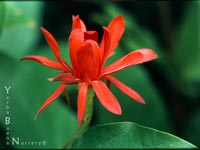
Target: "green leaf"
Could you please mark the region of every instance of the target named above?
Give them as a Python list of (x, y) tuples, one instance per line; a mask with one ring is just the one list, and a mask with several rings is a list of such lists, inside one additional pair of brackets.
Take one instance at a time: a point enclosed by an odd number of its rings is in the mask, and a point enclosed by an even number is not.
[(197, 148), (197, 147), (190, 143), (173, 135), (150, 128), (139, 125), (134, 123), (126, 122), (122, 122), (120, 123), (116, 123), (104, 125), (93, 127), (87, 130), (80, 138), (76, 140), (72, 146), (72, 148), (77, 148), (92, 149), (99, 148), (97, 149), (106, 148), (159, 148)]
[(42, 2), (4, 2), (5, 7), (6, 11), (7, 12), (4, 20), (6, 20), (4, 23), (4, 31), (0, 40), (0, 52), (2, 52), (7, 55), (14, 58), (19, 58), (23, 55), (27, 54), (28, 50), (31, 50), (35, 48), (38, 41), (39, 36), (40, 32), (42, 8), (43, 4)]
[(200, 8), (199, 10), (200, 5), (199, 1), (189, 2), (188, 5), (187, 10), (186, 10), (182, 21), (175, 31), (175, 39), (173, 52), (173, 56), (172, 57), (178, 74), (174, 77), (179, 80), (180, 87), (181, 87), (183, 92), (188, 95), (194, 97), (198, 95), (199, 95), (200, 90), (199, 90), (198, 86), (200, 82), (200, 47), (199, 42), (200, 44), (200, 39), (199, 34), (200, 36), (199, 24), (200, 18), (199, 14), (200, 12)]
[(1, 19), (0, 28), (0, 36), (1, 38), (1, 34), (2, 34), (5, 23), (6, 10), (5, 6), (5, 2), (0, 2), (0, 21)]
[(200, 127), (199, 129), (200, 125), (200, 109), (198, 109), (198, 110), (194, 112), (190, 119), (189, 118), (188, 122), (186, 122), (183, 134), (185, 139), (197, 145), (198, 146), (200, 146), (200, 139), (199, 141), (200, 135)]
[[(37, 120), (34, 120), (34, 116), (39, 108), (46, 99), (51, 95), (54, 90), (58, 87), (59, 83), (54, 83), (47, 81), (47, 78), (52, 77), (58, 74), (58, 72), (50, 68), (45, 67), (35, 62), (29, 61), (25, 61), (21, 62), (14, 60), (9, 57), (5, 55), (0, 55), (0, 66), (1, 70), (0, 73), (1, 79), (0, 77), (1, 89), (0, 106), (2, 106), (0, 109), (1, 114), (0, 119), (1, 124), (4, 128), (9, 127), (10, 146), (12, 146), (20, 149), (23, 148), (61, 148), (63, 144), (67, 139), (73, 132), (77, 127), (77, 122), (76, 115), (63, 103), (58, 99), (50, 105), (38, 116)], [(41, 142), (46, 141), (46, 145), (42, 145), (40, 146), (36, 144), (30, 145), (16, 144), (12, 145), (12, 138), (17, 139), (19, 136), (20, 142), (26, 141), (37, 142)], [(51, 57), (52, 53), (50, 49), (46, 50), (45, 47), (40, 49), (38, 55), (42, 55), (47, 57)], [(9, 96), (9, 109), (10, 115), (6, 115), (6, 97)], [(9, 126), (5, 124), (5, 116), (10, 116), (11, 122)], [(4, 86), (11, 87), (9, 94), (7, 96)]]

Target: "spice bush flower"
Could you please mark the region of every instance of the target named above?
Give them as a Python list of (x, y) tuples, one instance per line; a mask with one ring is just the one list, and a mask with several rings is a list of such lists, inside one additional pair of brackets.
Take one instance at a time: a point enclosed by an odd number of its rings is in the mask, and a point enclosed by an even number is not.
[(69, 37), (69, 53), (71, 61), (72, 67), (61, 57), (59, 47), (56, 41), (52, 35), (45, 29), (41, 27), (42, 32), (57, 60), (58, 61), (54, 61), (49, 59), (43, 56), (38, 56), (34, 55), (28, 56), (21, 58), (21, 60), (32, 60), (40, 63), (46, 66), (60, 71), (59, 75), (53, 78), (49, 78), (49, 81), (57, 81), (61, 83), (58, 87), (39, 109), (37, 115), (43, 110), (59, 96), (68, 85), (79, 84), (78, 100), (77, 104), (78, 116), (78, 123), (80, 124), (83, 120), (86, 109), (86, 105), (87, 95), (88, 88), (93, 88), (97, 97), (100, 101), (103, 106), (109, 111), (115, 114), (120, 115), (122, 112), (119, 102), (109, 89), (109, 86), (102, 81), (106, 80), (114, 84), (123, 92), (130, 97), (140, 103), (144, 103), (143, 98), (135, 91), (124, 84), (114, 77), (113, 78), (112, 74), (121, 70), (127, 67), (131, 66), (152, 60), (157, 58), (157, 54), (153, 50), (145, 48), (139, 49), (131, 52), (125, 56), (109, 65), (105, 66), (106, 60), (112, 55), (114, 50), (117, 46), (121, 38), (125, 28), (124, 19), (122, 16), (117, 16), (111, 21), (107, 27), (103, 27), (103, 36), (101, 40), (100, 44), (98, 44), (98, 33), (95, 31), (88, 31), (84, 23), (78, 15), (72, 17), (72, 30)]

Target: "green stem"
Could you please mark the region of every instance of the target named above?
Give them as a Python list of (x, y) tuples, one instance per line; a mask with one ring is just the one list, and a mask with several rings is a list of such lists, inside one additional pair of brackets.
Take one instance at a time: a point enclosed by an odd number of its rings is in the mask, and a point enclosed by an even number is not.
[(74, 141), (74, 140), (85, 132), (91, 120), (93, 112), (93, 102), (94, 92), (92, 88), (90, 89), (89, 87), (87, 94), (86, 109), (85, 115), (83, 120), (79, 127), (76, 130), (71, 136), (65, 143), (63, 147), (61, 148), (64, 149), (71, 145)]

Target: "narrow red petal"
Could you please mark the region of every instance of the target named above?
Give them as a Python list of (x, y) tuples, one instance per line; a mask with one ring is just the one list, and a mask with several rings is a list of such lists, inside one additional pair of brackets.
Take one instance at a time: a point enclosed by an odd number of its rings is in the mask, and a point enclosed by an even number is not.
[(78, 14), (77, 16), (72, 16), (72, 30), (77, 29), (81, 29), (82, 31), (86, 31), (86, 27), (84, 23), (80, 18)]
[(48, 44), (52, 50), (57, 60), (70, 72), (71, 72), (71, 69), (69, 65), (61, 58), (60, 54), (60, 50), (58, 45), (55, 39), (45, 28), (41, 27), (41, 31), (42, 31)]
[(41, 110), (42, 111), (51, 103), (59, 96), (66, 87), (68, 85), (64, 84), (61, 84), (53, 93), (43, 104), (38, 111), (35, 117), (36, 118), (39, 114), (40, 112), (41, 114)]
[(86, 105), (87, 95), (88, 84), (83, 82), (84, 83), (81, 83), (79, 90), (78, 97), (78, 101), (77, 105), (78, 104), (77, 108), (78, 110), (77, 109), (78, 113), (78, 124), (80, 124), (83, 120), (85, 113), (86, 109)]
[(133, 99), (140, 103), (143, 103), (144, 105), (145, 102), (141, 96), (135, 91), (130, 88), (112, 76), (108, 75), (104, 77), (109, 80), (115, 84), (120, 90), (129, 96)]
[(110, 91), (106, 85), (101, 81), (93, 81), (91, 82), (95, 92), (102, 105), (108, 110), (113, 113), (116, 114), (120, 115), (122, 113), (120, 105), (116, 98)]
[(124, 32), (125, 26), (124, 20), (123, 16), (118, 16), (116, 17), (109, 23), (108, 28), (111, 32), (111, 45), (109, 54), (113, 53), (112, 52), (117, 46)]
[(130, 53), (118, 60), (104, 68), (101, 74), (101, 76), (107, 75), (118, 71), (130, 66), (137, 64), (142, 60), (144, 56), (139, 52), (136, 52), (134, 51)]
[(102, 68), (104, 64), (107, 56), (109, 55), (109, 51), (111, 42), (111, 38), (110, 31), (108, 28), (104, 27), (103, 26), (103, 30), (104, 32), (103, 36), (100, 46), (100, 55), (101, 59), (100, 57), (101, 63)]
[(32, 60), (40, 63), (48, 67), (53, 68), (58, 70), (67, 71), (69, 71), (65, 69), (67, 68), (65, 68), (59, 63), (51, 60), (47, 58), (42, 56), (37, 56), (33, 55), (31, 56), (27, 56), (20, 59), (21, 61), (24, 60)]
[(75, 78), (75, 77), (71, 75), (66, 73), (63, 73), (54, 78), (49, 78), (49, 81), (59, 81), (63, 83), (66, 83), (67, 85), (70, 84), (75, 84), (79, 82), (80, 80)]
[(134, 51), (137, 52), (138, 52), (142, 54), (143, 55), (143, 59), (138, 63), (142, 63), (145, 62), (150, 61), (157, 58), (158, 56), (157, 55), (153, 50), (145, 48), (140, 49)]
[(78, 68), (81, 75), (81, 79), (85, 80), (85, 81), (94, 79), (95, 78), (96, 78), (99, 72), (99, 48), (96, 42), (92, 40), (88, 40), (83, 43), (83, 44), (79, 49), (77, 52), (77, 65), (79, 66)]

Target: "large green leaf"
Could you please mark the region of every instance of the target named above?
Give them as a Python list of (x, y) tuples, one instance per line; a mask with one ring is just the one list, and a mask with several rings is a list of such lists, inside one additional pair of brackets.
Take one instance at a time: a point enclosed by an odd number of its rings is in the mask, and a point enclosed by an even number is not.
[(138, 125), (138, 124), (127, 122), (123, 122), (121, 123), (116, 123), (104, 125), (93, 127), (87, 130), (80, 138), (76, 140), (72, 146), (72, 148), (79, 148), (92, 149), (99, 148), (97, 149), (106, 148), (154, 148), (197, 148), (197, 147), (190, 143), (173, 135), (150, 128)]
[(5, 21), (6, 11), (5, 6), (5, 2), (0, 2), (0, 21), (1, 19), (0, 28), (0, 38), (2, 33), (5, 23)]
[(185, 139), (195, 144), (200, 147), (200, 127), (199, 129), (200, 125), (200, 109), (197, 110), (193, 113), (191, 117), (185, 125), (184, 132), (181, 134), (183, 134)]
[[(23, 55), (28, 53), (29, 51), (27, 50), (33, 49), (38, 40), (40, 31), (41, 22), (42, 6), (43, 2), (4, 2), (5, 7), (6, 11), (5, 22), (1, 21), (1, 24), (4, 24), (4, 30), (2, 34), (2, 36), (0, 40), (0, 52), (2, 52), (14, 58), (20, 58), (22, 54)], [(1, 11), (3, 11), (2, 8)]]
[[(0, 120), (1, 126), (8, 127), (5, 123), (5, 119), (6, 115), (5, 113), (6, 99), (7, 95), (4, 86), (10, 86), (9, 101), (10, 113), (11, 123), (9, 127), (10, 146), (20, 148), (60, 148), (65, 141), (73, 132), (77, 128), (77, 124), (76, 115), (66, 106), (59, 100), (57, 100), (50, 105), (38, 116), (37, 120), (34, 120), (34, 116), (39, 108), (42, 104), (51, 94), (57, 87), (59, 83), (52, 83), (46, 80), (49, 77), (54, 77), (58, 72), (52, 69), (43, 66), (39, 64), (34, 62), (28, 61), (19, 62), (18, 60), (14, 60), (9, 57), (5, 55), (0, 55), (0, 77), (1, 75), (0, 81), (1, 89), (0, 106), (2, 106), (0, 109), (1, 113)], [(46, 141), (46, 145), (39, 146), (38, 144), (28, 145), (16, 144), (12, 145), (12, 137), (16, 139), (19, 137), (21, 142), (26, 141), (37, 142), (41, 142)], [(52, 57), (52, 53), (49, 48), (46, 50), (44, 48), (40, 49), (38, 55), (42, 55), (48, 57)]]
[(187, 10), (186, 10), (182, 21), (175, 31), (175, 39), (172, 59), (174, 62), (178, 75), (175, 76), (176, 80), (179, 80), (180, 87), (181, 87), (184, 93), (185, 94), (189, 94), (189, 96), (194, 96), (199, 95), (200, 89), (199, 91), (200, 75), (200, 36), (199, 38), (200, 32), (199, 28), (200, 20), (200, 15), (199, 17), (200, 9), (200, 3), (199, 1), (189, 2), (188, 5)]

